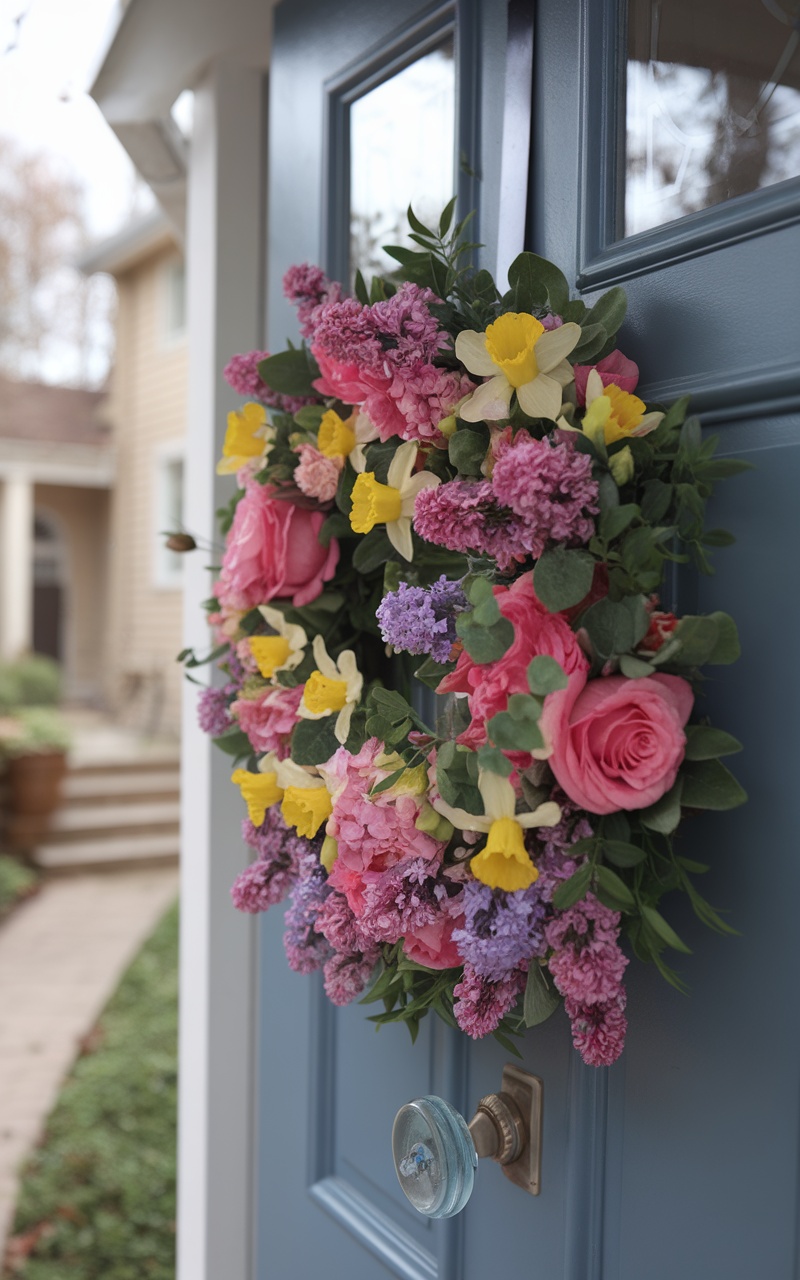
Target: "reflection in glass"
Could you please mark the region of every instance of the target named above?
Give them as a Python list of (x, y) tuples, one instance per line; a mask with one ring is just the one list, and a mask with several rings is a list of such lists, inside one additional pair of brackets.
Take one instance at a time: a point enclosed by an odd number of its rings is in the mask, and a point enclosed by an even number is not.
[(406, 210), (410, 201), (415, 213), (428, 225), (439, 216), (454, 191), (455, 111), (455, 80), (452, 38), (354, 101), (350, 109), (350, 250), (351, 276), (358, 268), (366, 275), (391, 270), (397, 264), (380, 250), (384, 243), (408, 245)]
[(800, 0), (629, 0), (626, 171), (624, 235), (630, 235), (800, 174)]

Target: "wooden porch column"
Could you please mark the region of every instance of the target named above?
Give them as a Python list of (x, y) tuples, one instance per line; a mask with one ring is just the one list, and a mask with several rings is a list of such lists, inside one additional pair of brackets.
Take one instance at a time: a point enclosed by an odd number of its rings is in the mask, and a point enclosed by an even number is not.
[(15, 658), (30, 648), (32, 641), (33, 607), (33, 484), (29, 476), (23, 473), (9, 475), (0, 482), (0, 658), (5, 660)]

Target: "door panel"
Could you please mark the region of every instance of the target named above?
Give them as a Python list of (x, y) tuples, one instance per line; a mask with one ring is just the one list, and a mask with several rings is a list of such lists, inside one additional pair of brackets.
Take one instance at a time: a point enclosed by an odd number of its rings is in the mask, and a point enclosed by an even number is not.
[[(717, 554), (717, 576), (699, 581), (681, 570), (675, 584), (681, 612), (729, 609), (739, 622), (744, 657), (734, 667), (714, 669), (707, 687), (708, 713), (748, 746), (734, 765), (751, 798), (744, 810), (687, 820), (682, 849), (712, 867), (703, 888), (742, 936), (717, 938), (678, 903), (668, 913), (694, 953), (679, 964), (692, 992), (687, 999), (636, 962), (628, 969), (629, 1035), (623, 1059), (607, 1072), (584, 1067), (571, 1047), (566, 1018), (557, 1015), (521, 1042), (523, 1065), (545, 1079), (542, 1193), (535, 1200), (512, 1187), (492, 1162), (482, 1162), (472, 1200), (459, 1219), (431, 1224), (409, 1209), (397, 1186), (390, 1155), (391, 1121), (400, 1104), (421, 1093), (439, 1093), (465, 1112), (498, 1086), (505, 1054), (492, 1042), (473, 1045), (428, 1019), (413, 1048), (403, 1027), (373, 1029), (362, 1006), (334, 1011), (317, 981), (286, 970), (279, 913), (264, 921), (260, 999), (259, 1280), (324, 1275), (370, 1280), (380, 1275), (464, 1280), (515, 1275), (561, 1280), (795, 1280), (800, 1040), (794, 1009), (800, 945), (793, 917), (800, 876), (795, 850), (798, 668), (791, 660), (800, 612), (785, 563), (798, 543), (797, 487), (800, 473), (796, 363), (800, 325), (794, 299), (798, 238), (786, 183), (625, 240), (617, 238), (625, 6), (603, 0), (539, 0), (536, 16), (528, 247), (555, 260), (590, 300), (601, 284), (625, 283), (631, 306), (619, 345), (641, 365), (644, 398), (667, 400), (685, 392), (723, 435), (722, 453), (750, 456), (756, 471), (722, 485), (709, 510), (709, 525), (732, 529), (738, 545)], [(369, 0), (294, 0), (277, 8), (272, 77), (269, 224), (270, 342), (277, 348), (294, 329), (294, 316), (280, 297), (279, 275), (292, 262), (321, 259), (333, 276), (347, 272), (347, 105), (352, 97), (453, 28), (454, 10), (447, 4), (420, 9), (410, 0), (384, 7)], [(455, 24), (459, 143), (477, 177), (460, 178), (462, 199), (478, 205), (487, 266), (514, 256), (507, 229), (524, 223), (512, 178), (525, 170), (524, 147), (501, 122), (520, 117), (522, 50), (531, 50), (522, 5), (493, 2), (460, 6)], [(505, 80), (506, 53), (516, 89)]]

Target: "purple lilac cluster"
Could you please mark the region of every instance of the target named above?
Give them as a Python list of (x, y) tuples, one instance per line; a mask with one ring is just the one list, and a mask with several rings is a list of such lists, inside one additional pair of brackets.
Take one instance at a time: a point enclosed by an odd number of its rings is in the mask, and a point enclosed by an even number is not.
[(296, 306), (301, 334), (306, 338), (310, 338), (314, 330), (312, 316), (317, 307), (325, 303), (332, 303), (338, 301), (341, 295), (341, 285), (330, 281), (320, 267), (305, 263), (289, 267), (283, 278), (283, 292), (285, 297)]
[(299, 874), (292, 887), (290, 904), (285, 915), (284, 947), (289, 965), (295, 972), (305, 974), (313, 972), (322, 967), (333, 954), (333, 950), (327, 940), (316, 928), (317, 918), (330, 891), (327, 886), (325, 872), (318, 859), (318, 850), (306, 854), (300, 861)]
[(234, 682), (230, 682), (221, 688), (206, 687), (201, 690), (198, 697), (197, 716), (200, 729), (205, 733), (215, 738), (220, 736), (234, 724), (230, 712), (230, 705), (233, 695), (238, 691), (238, 685)]
[(407, 934), (415, 933), (436, 922), (448, 897), (446, 888), (437, 875), (439, 867), (424, 858), (413, 858), (398, 863), (381, 874), (377, 880), (364, 886), (363, 909), (359, 921), (360, 929), (375, 943), (395, 944)]
[(597, 482), (592, 477), (590, 456), (577, 452), (569, 441), (551, 444), (520, 431), (515, 440), (498, 443), (491, 480), (470, 481), (454, 480), (420, 493), (415, 504), (414, 528), (421, 537), (451, 550), (491, 555), (504, 573), (529, 557), (538, 558), (546, 548), (557, 545), (574, 546), (586, 544), (594, 533), (594, 517), (599, 511)]
[(461, 955), (479, 977), (495, 982), (507, 981), (511, 973), (522, 965), (526, 967), (532, 957), (541, 953), (544, 941), (543, 924), (545, 909), (536, 884), (525, 890), (514, 892), (494, 890), (478, 881), (473, 880), (465, 884), (463, 901), (465, 916), (463, 928), (454, 931), (453, 937)]
[(309, 853), (310, 843), (286, 826), (277, 807), (267, 810), (262, 824), (257, 827), (247, 818), (242, 823), (242, 836), (246, 844), (257, 853), (257, 859), (238, 875), (231, 889), (232, 900), (237, 909), (252, 914), (264, 911), (287, 897), (298, 875), (302, 859)]
[(316, 402), (314, 397), (293, 397), (281, 395), (272, 390), (261, 378), (257, 368), (260, 362), (268, 358), (270, 353), (265, 351), (253, 351), (234, 355), (223, 370), (223, 375), (231, 388), (239, 394), (249, 400), (256, 400), (267, 406), (288, 414), (293, 414), (306, 405)]
[(456, 617), (469, 605), (459, 582), (449, 581), (444, 574), (429, 587), (416, 587), (402, 582), (396, 591), (387, 593), (376, 613), (383, 639), (396, 649), (415, 655), (427, 654), (440, 663), (448, 662), (456, 638)]

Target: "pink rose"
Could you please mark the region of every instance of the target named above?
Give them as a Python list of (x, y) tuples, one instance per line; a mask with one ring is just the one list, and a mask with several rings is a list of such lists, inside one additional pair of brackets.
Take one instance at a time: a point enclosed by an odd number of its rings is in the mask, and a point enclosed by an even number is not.
[(255, 698), (238, 698), (229, 708), (256, 752), (275, 751), (281, 759), (289, 754), (288, 739), (298, 720), (297, 709), (303, 697), (304, 686), (300, 684), (294, 688), (268, 687)]
[(463, 961), (453, 940), (453, 931), (457, 928), (463, 928), (464, 920), (463, 914), (455, 919), (443, 911), (432, 923), (422, 926), (415, 931), (409, 931), (404, 938), (403, 950), (408, 959), (432, 969), (442, 969), (462, 967)]
[(592, 369), (596, 369), (604, 386), (613, 383), (628, 394), (634, 392), (639, 380), (639, 369), (635, 362), (624, 356), (621, 351), (615, 350), (595, 365), (575, 365), (573, 370), (575, 381), (577, 405), (581, 406), (585, 405), (586, 387), (589, 374)]
[(288, 501), (273, 498), (274, 488), (250, 481), (237, 507), (222, 562), (222, 571), (216, 592), (224, 608), (246, 610), (269, 601), (274, 597), (289, 597), (296, 607), (308, 604), (322, 592), (323, 583), (333, 576), (339, 557), (339, 544), (334, 538), (326, 548), (319, 543), (319, 532), (326, 517), (322, 511), (312, 511)]
[[(459, 692), (468, 694), (471, 724), (458, 740), (473, 749), (487, 740), (486, 721), (505, 709), (510, 695), (529, 692), (527, 670), (532, 658), (541, 655), (551, 656), (560, 664), (568, 679), (568, 689), (547, 696), (541, 725), (547, 735), (548, 724), (555, 718), (554, 711), (570, 694), (574, 700), (586, 682), (589, 663), (568, 623), (561, 615), (551, 613), (536, 599), (530, 572), (516, 580), (510, 588), (499, 586), (493, 588), (500, 612), (514, 625), (514, 640), (507, 652), (495, 662), (478, 665), (465, 650), (459, 656), (455, 670), (439, 682), (438, 693)], [(523, 769), (530, 763), (530, 753), (514, 752), (508, 756)]]
[(568, 698), (560, 707), (561, 719), (554, 733), (554, 749), (548, 763), (561, 787), (572, 800), (595, 815), (644, 808), (654, 803), (673, 786), (684, 755), (686, 739), (684, 728), (692, 709), (694, 696), (688, 681), (676, 676), (658, 674), (638, 679), (616, 676), (594, 679), (574, 698)]

